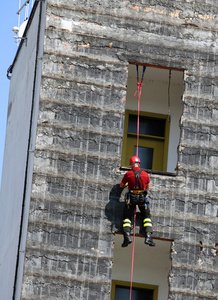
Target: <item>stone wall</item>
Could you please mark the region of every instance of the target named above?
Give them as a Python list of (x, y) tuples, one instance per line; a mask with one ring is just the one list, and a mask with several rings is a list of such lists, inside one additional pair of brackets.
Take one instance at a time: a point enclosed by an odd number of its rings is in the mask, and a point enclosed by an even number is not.
[(154, 224), (154, 237), (174, 240), (172, 251), (172, 269), (169, 275), (169, 300), (202, 300), (217, 299), (218, 293), (217, 270), (217, 258), (214, 248), (218, 240), (217, 236), (218, 182), (216, 178), (218, 171), (218, 140), (217, 35), (217, 17), (218, 7), (215, 1), (169, 1), (165, 0), (117, 1), (48, 0), (38, 124), (31, 203), (23, 284), (22, 299), (89, 299), (110, 300), (111, 277), (114, 231), (121, 231), (123, 201), (123, 195), (117, 185), (125, 172), (120, 169), (128, 63), (133, 62), (183, 69), (185, 74), (180, 144), (179, 148), (178, 176), (151, 174), (151, 187), (149, 195)]

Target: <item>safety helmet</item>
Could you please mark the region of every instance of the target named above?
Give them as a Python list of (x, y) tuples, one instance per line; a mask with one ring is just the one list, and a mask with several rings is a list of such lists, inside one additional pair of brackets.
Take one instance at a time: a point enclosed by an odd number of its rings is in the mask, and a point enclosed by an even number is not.
[(140, 165), (140, 161), (139, 157), (135, 156), (132, 156), (130, 159), (129, 164), (131, 165), (133, 163), (139, 163)]

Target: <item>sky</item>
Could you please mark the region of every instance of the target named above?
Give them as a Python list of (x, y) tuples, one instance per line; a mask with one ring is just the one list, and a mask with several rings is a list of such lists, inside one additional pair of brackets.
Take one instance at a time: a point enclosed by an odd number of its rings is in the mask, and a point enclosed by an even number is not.
[[(0, 35), (1, 39), (0, 54), (0, 88), (1, 92), (0, 123), (0, 185), (1, 183), (2, 171), (4, 151), (5, 140), (6, 128), (7, 116), (8, 100), (9, 96), (10, 80), (6, 76), (7, 70), (12, 63), (18, 48), (15, 39), (13, 38), (14, 34), (12, 30), (13, 26), (18, 26), (18, 17), (17, 13), (19, 9), (19, 0), (10, 0), (1, 2), (0, 17)], [(21, 14), (20, 22), (22, 23), (24, 17), (25, 16)], [(21, 6), (25, 1), (26, 0), (21, 0)], [(24, 10), (23, 14), (26, 12)]]

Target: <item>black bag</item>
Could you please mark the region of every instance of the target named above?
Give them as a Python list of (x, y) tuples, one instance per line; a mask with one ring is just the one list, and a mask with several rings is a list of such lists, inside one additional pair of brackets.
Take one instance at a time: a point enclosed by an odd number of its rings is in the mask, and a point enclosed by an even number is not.
[(147, 191), (145, 191), (138, 194), (134, 194), (133, 192), (130, 192), (130, 203), (133, 205), (142, 205), (146, 203), (146, 199)]

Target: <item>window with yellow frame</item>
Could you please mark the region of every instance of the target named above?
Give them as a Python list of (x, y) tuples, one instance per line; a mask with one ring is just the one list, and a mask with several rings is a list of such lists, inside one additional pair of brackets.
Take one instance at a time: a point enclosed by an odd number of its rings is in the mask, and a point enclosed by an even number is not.
[[(169, 135), (170, 121), (167, 115), (143, 112), (140, 112), (139, 125), (139, 140), (138, 155), (141, 161), (141, 169), (148, 169), (158, 171), (166, 171), (167, 169), (168, 146), (169, 140)], [(137, 111), (126, 110), (124, 128), (123, 144), (122, 155), (122, 166), (129, 167), (129, 158), (134, 155), (136, 155), (137, 139)]]
[[(137, 299), (144, 300), (142, 299), (151, 300), (157, 300), (158, 298), (158, 286), (138, 283), (133, 283), (132, 286), (132, 290), (131, 299), (134, 300), (139, 300)], [(111, 300), (124, 300), (129, 299), (130, 287), (130, 282), (114, 280), (112, 281), (111, 296)]]

